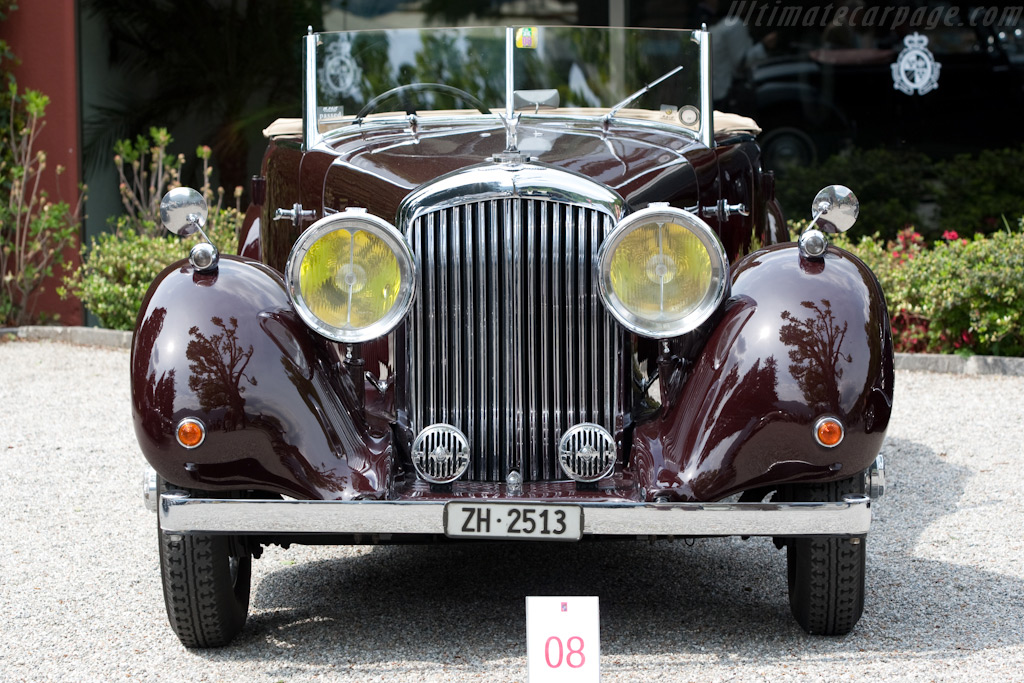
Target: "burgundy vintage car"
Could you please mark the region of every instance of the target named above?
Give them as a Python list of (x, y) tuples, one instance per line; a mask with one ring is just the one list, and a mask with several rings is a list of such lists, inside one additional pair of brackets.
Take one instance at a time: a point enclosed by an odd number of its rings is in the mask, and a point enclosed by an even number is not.
[[(858, 207), (851, 191), (836, 185), (812, 201), (814, 223), (791, 243), (755, 140), (757, 124), (711, 107), (709, 34), (703, 31), (522, 27), (327, 33), (306, 35), (303, 119), (274, 122), (237, 256), (222, 256), (208, 240), (157, 276), (140, 311), (132, 349), (133, 414), (139, 444), (149, 464), (145, 498), (158, 513), (160, 556), (168, 620), (186, 647), (222, 646), (242, 630), (248, 607), (251, 562), (267, 544), (597, 540), (745, 536), (768, 537), (788, 553), (790, 604), (798, 623), (811, 634), (846, 634), (862, 615), (870, 504), (884, 490), (880, 449), (893, 405), (893, 359), (889, 324), (880, 285), (864, 263), (829, 244), (826, 233), (851, 227)], [(164, 224), (181, 235), (202, 229), (207, 209), (195, 192), (181, 187), (164, 198)]]

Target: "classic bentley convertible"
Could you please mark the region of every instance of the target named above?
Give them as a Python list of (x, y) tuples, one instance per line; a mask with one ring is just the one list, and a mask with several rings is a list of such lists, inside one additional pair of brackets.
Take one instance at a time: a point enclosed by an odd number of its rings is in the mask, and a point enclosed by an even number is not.
[[(863, 608), (866, 534), (884, 481), (879, 451), (891, 412), (894, 373), (889, 323), (879, 282), (862, 262), (829, 244), (827, 233), (850, 228), (857, 201), (846, 187), (827, 187), (812, 203), (813, 224), (796, 243), (789, 241), (770, 175), (761, 169), (755, 122), (712, 110), (709, 35), (703, 31), (522, 27), (311, 34), (305, 37), (304, 118), (274, 123), (241, 238), (241, 257), (223, 256), (206, 240), (156, 278), (140, 312), (132, 349), (133, 412), (139, 444), (149, 464), (145, 497), (157, 514), (164, 591), (170, 624), (186, 647), (218, 646), (232, 640), (246, 620), (251, 562), (267, 544), (528, 541), (725, 536), (767, 536), (788, 553), (790, 604), (798, 623), (811, 634), (842, 634), (855, 627)], [(207, 211), (194, 192), (181, 188), (164, 198), (164, 224), (181, 235), (202, 229)]]

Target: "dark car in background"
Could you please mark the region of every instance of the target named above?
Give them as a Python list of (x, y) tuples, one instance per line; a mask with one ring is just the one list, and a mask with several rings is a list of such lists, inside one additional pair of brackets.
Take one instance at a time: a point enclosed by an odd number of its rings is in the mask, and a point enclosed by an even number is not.
[[(268, 544), (598, 540), (718, 536), (766, 536), (788, 552), (790, 602), (797, 621), (810, 633), (841, 634), (853, 628), (863, 611), (866, 541), (873, 501), (883, 490), (881, 447), (893, 404), (893, 360), (889, 322), (879, 282), (861, 261), (828, 244), (827, 232), (850, 228), (858, 207), (851, 191), (831, 186), (812, 200), (814, 224), (791, 243), (749, 119), (712, 110), (709, 34), (704, 31), (520, 27), (309, 34), (305, 39), (304, 119), (274, 123), (244, 227), (242, 257), (222, 256), (206, 241), (157, 277), (144, 301), (131, 348), (133, 414), (140, 447), (150, 466), (145, 492), (159, 519), (159, 544), (167, 613), (178, 638), (189, 648), (230, 642), (246, 622), (251, 562)], [(178, 189), (164, 200), (165, 223), (180, 234), (202, 229), (206, 208), (189, 189)]]
[[(903, 23), (847, 21), (809, 29), (791, 26), (761, 28), (759, 32), (771, 31), (776, 48), (744, 63), (735, 75), (728, 96), (729, 109), (754, 117), (764, 131), (760, 139), (765, 167), (778, 170), (789, 164), (804, 165), (825, 159), (849, 146), (880, 146), (912, 149), (936, 158), (986, 148), (1012, 147), (1020, 143), (1019, 122), (1024, 114), (1024, 37), (1021, 8), (978, 7), (941, 4), (907, 8), (903, 2), (885, 17), (906, 17)], [(730, 30), (747, 30), (734, 21)]]

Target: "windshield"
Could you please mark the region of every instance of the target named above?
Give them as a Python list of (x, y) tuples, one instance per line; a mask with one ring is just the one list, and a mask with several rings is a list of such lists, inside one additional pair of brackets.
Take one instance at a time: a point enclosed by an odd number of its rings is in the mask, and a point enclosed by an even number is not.
[[(387, 115), (427, 114), (431, 111), (505, 113), (511, 108), (526, 115), (564, 114), (604, 116), (615, 106), (615, 116), (641, 115), (698, 130), (701, 124), (701, 47), (698, 32), (674, 30), (549, 27), (411, 29), (326, 33), (308, 37), (315, 55), (307, 55), (307, 70), (314, 70), (315, 79), (307, 79), (307, 131), (319, 137), (329, 131)], [(675, 70), (672, 74), (632, 100), (631, 95)]]

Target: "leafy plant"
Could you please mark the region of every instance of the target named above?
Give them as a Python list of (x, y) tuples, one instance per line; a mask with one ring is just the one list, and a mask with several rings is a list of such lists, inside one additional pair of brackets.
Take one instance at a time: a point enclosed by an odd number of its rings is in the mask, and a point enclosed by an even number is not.
[[(65, 202), (52, 202), (40, 185), (47, 167), (46, 153), (35, 148), (50, 98), (35, 90), (20, 91), (13, 80), (8, 83), (7, 93), (9, 104), (0, 146), (6, 149), (9, 156), (0, 160), (0, 176), (6, 195), (6, 201), (0, 204), (0, 319), (19, 325), (35, 320), (35, 307), (44, 279), (53, 275), (55, 268), (65, 264), (64, 249), (74, 244), (78, 235), (83, 192), (73, 209)], [(59, 165), (54, 172), (60, 177), (64, 169)]]
[(788, 168), (777, 186), (777, 194), (784, 209), (791, 218), (802, 218), (809, 215), (811, 200), (822, 187), (835, 183), (846, 185), (854, 190), (861, 204), (859, 220), (850, 233), (855, 237), (865, 236), (879, 231), (884, 239), (894, 238), (897, 231), (910, 224), (920, 224), (919, 203), (934, 193), (928, 178), (933, 175), (931, 161), (923, 154), (906, 151), (897, 152), (883, 149), (854, 149), (813, 166)]
[(934, 243), (933, 248), (908, 261), (894, 272), (891, 291), (908, 315), (926, 324), (924, 339), (928, 351), (1017, 356), (1024, 355), (1024, 277), (1024, 232), (999, 232), (988, 236), (976, 235), (973, 240), (961, 239), (953, 232), (948, 232), (946, 239)]
[[(962, 238), (956, 231), (945, 230), (940, 239), (929, 242), (913, 228), (904, 228), (894, 239), (886, 241), (876, 235), (855, 240), (846, 235), (834, 236), (833, 243), (861, 258), (876, 274), (886, 295), (896, 351), (1024, 356), (1024, 277), (1024, 218), (1013, 229), (1004, 221), (1004, 230), (990, 235), (976, 234), (973, 239)], [(793, 222), (789, 225), (795, 236), (806, 222)]]
[(169, 190), (180, 186), (181, 167), (184, 163), (184, 155), (175, 156), (167, 154), (167, 147), (173, 140), (166, 128), (151, 127), (148, 136), (139, 135), (133, 140), (119, 140), (114, 145), (114, 161), (119, 177), (119, 192), (128, 218), (128, 222), (138, 234), (157, 235), (163, 234), (159, 210), (161, 198)]
[(963, 154), (945, 161), (935, 161), (920, 153), (879, 149), (854, 149), (832, 157), (817, 165), (787, 169), (784, 179), (780, 179), (777, 192), (783, 207), (792, 218), (803, 218), (807, 213), (810, 200), (821, 187), (831, 183), (840, 183), (854, 189), (861, 202), (861, 215), (852, 233), (856, 238), (878, 232), (883, 240), (895, 239), (899, 231), (913, 224), (926, 240), (938, 240), (944, 231), (952, 229), (967, 234), (996, 232), (1001, 229), (1003, 216), (1018, 216), (1024, 213), (1024, 148), (998, 150), (984, 150), (974, 154)]
[[(133, 329), (143, 298), (156, 276), (166, 267), (186, 257), (192, 246), (202, 238), (197, 234), (184, 239), (174, 235), (156, 235), (140, 234), (130, 227), (126, 217), (121, 217), (114, 232), (104, 233), (92, 239), (80, 270), (65, 280), (65, 292), (80, 298), (88, 309), (96, 316), (103, 327), (125, 330)], [(207, 231), (211, 240), (224, 253), (233, 253), (236, 243), (236, 235), (244, 216), (235, 208), (219, 209), (219, 217)]]
[(937, 166), (941, 228), (958, 230), (970, 234), (977, 232), (990, 233), (998, 231), (1003, 227), (1003, 216), (1019, 216), (1024, 213), (1024, 148), (996, 150), (983, 150), (975, 155), (962, 154)]
[[(166, 191), (179, 186), (180, 170), (185, 158), (168, 155), (167, 148), (173, 139), (164, 128), (152, 128), (149, 137), (139, 135), (134, 141), (120, 140), (115, 147), (115, 164), (121, 177), (121, 194), (126, 214), (116, 219), (113, 232), (103, 234), (91, 241), (80, 269), (66, 279), (62, 294), (78, 296), (105, 328), (132, 330), (146, 292), (154, 279), (165, 267), (186, 257), (196, 241), (202, 239), (198, 233), (185, 239), (164, 232), (159, 215), (159, 203)], [(202, 163), (203, 184), (201, 191), (211, 209), (204, 230), (222, 253), (235, 253), (238, 243), (238, 234), (244, 217), (240, 209), (241, 188), (234, 190), (235, 207), (223, 208), (224, 194), (223, 188), (212, 189), (210, 182), (213, 171), (210, 165), (211, 149), (201, 145), (195, 154)]]

